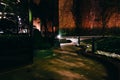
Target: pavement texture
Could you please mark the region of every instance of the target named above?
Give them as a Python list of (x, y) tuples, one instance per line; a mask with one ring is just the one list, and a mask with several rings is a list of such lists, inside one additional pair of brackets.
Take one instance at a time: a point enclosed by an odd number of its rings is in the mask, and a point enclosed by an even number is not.
[(3, 73), (0, 73), (0, 80), (112, 80), (108, 74), (108, 72), (106, 68), (103, 64), (98, 61), (94, 60), (90, 58), (84, 57), (84, 56), (79, 54), (79, 56), (77, 53), (81, 48), (75, 46), (71, 44), (66, 44), (68, 45), (61, 45), (61, 48), (57, 48), (46, 50), (35, 50), (34, 53), (34, 59), (33, 64), (29, 65), (28, 65), (7, 71)]

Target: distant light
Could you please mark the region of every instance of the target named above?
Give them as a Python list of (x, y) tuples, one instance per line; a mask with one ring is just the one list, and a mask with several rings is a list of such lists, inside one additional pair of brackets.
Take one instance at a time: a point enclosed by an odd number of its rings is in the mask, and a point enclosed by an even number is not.
[(23, 29), (23, 33), (27, 33), (27, 29)]
[(29, 8), (29, 22), (32, 22), (32, 12)]
[(2, 31), (0, 31), (0, 33), (5, 33)]
[(18, 18), (20, 22), (21, 19), (22, 18)]
[(14, 13), (10, 13), (10, 15), (14, 15)]
[(20, 0), (17, 0), (17, 2), (20, 2)]
[(8, 4), (6, 4), (2, 2), (1, 3), (1, 4), (6, 6)]
[(0, 20), (2, 18), (0, 15)]
[(59, 40), (61, 37), (60, 33), (57, 37)]
[(5, 18), (6, 18), (6, 16), (2, 17)]
[(87, 45), (87, 49), (88, 48), (91, 46)]
[(8, 13), (5, 12), (4, 14), (6, 15)]

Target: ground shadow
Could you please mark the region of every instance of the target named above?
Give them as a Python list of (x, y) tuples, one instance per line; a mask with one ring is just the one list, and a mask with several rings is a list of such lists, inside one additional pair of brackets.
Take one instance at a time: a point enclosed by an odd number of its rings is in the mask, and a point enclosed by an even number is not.
[(108, 76), (107, 78), (106, 76), (106, 80), (119, 80), (120, 71), (119, 73), (120, 61), (118, 60), (112, 59), (105, 56), (98, 55), (94, 54), (90, 53), (92, 54), (86, 53), (84, 54), (80, 54), (78, 55), (82, 55), (86, 57), (97, 61), (102, 64), (104, 64), (102, 65), (106, 68)]

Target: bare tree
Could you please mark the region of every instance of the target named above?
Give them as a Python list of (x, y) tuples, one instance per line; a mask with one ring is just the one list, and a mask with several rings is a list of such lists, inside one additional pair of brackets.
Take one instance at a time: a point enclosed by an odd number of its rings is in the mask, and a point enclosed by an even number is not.
[(80, 31), (82, 26), (82, 19), (83, 5), (83, 0), (73, 0), (72, 15), (73, 13), (75, 23), (76, 25), (75, 31), (76, 35), (80, 35)]
[(101, 13), (102, 25), (102, 35), (104, 36), (105, 35), (105, 31), (107, 27), (107, 24), (110, 18), (114, 12), (116, 12), (117, 5), (116, 7), (117, 3), (117, 0), (112, 1), (114, 0), (100, 0), (100, 3), (99, 4), (101, 9)]

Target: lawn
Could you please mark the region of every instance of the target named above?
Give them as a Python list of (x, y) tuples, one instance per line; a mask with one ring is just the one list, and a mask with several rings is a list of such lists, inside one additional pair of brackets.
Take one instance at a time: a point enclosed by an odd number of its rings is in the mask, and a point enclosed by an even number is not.
[[(120, 44), (119, 46), (120, 42), (120, 37), (105, 37), (103, 38), (97, 38), (95, 39), (96, 49), (99, 50), (113, 53), (120, 54)], [(83, 41), (84, 43), (88, 44), (92, 44), (92, 39), (87, 40)]]

